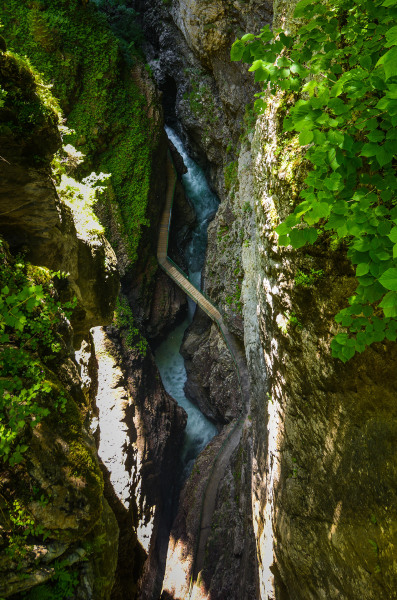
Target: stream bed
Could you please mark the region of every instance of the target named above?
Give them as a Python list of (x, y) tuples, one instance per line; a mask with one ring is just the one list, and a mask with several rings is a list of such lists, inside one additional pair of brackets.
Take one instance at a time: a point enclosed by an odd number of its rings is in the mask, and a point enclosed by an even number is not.
[[(184, 387), (187, 377), (183, 358), (179, 351), (185, 330), (191, 323), (196, 305), (189, 298), (189, 313), (185, 321), (174, 329), (156, 350), (155, 358), (165, 389), (187, 412), (188, 418), (181, 457), (183, 476), (183, 481), (190, 474), (196, 457), (205, 447), (217, 432), (216, 426), (204, 416), (194, 403), (187, 398), (184, 393)], [(194, 285), (200, 289), (201, 271), (204, 263), (207, 241), (207, 226), (215, 214), (218, 206), (218, 199), (209, 187), (202, 169), (189, 157), (180, 139), (172, 129), (166, 127), (167, 135), (181, 155), (188, 170), (182, 177), (183, 186), (196, 211), (197, 223), (193, 231), (191, 240), (187, 246), (185, 256), (189, 271), (189, 278)]]

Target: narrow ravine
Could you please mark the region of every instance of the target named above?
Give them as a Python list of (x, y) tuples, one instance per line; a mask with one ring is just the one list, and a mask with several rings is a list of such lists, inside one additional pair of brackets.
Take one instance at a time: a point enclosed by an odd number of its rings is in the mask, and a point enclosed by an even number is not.
[(191, 322), (191, 318), (187, 318), (184, 322), (174, 329), (156, 351), (155, 358), (166, 391), (186, 410), (188, 417), (181, 457), (181, 463), (184, 479), (188, 476), (193, 466), (195, 459), (217, 432), (216, 428), (185, 395), (184, 386), (187, 376), (183, 358), (179, 351), (183, 338), (184, 332)]
[(199, 289), (201, 289), (201, 272), (204, 265), (205, 255), (207, 244), (207, 230), (209, 222), (214, 216), (217, 210), (219, 202), (216, 196), (210, 189), (203, 171), (188, 154), (181, 140), (171, 128), (165, 127), (167, 136), (176, 148), (183, 159), (184, 163), (188, 170), (182, 177), (182, 181), (185, 192), (187, 196), (191, 201), (195, 209), (197, 217), (197, 222), (192, 234), (191, 240), (187, 246), (185, 254), (185, 258), (188, 266), (188, 273), (190, 281)]
[[(155, 352), (155, 358), (165, 389), (186, 410), (188, 417), (181, 457), (182, 480), (186, 479), (192, 470), (195, 459), (217, 432), (217, 429), (185, 395), (184, 388), (187, 376), (183, 358), (179, 351), (185, 330), (191, 323), (196, 305), (189, 298), (189, 313), (187, 319), (173, 330)], [(185, 256), (188, 267), (189, 278), (196, 287), (200, 288), (201, 272), (204, 263), (207, 240), (207, 228), (209, 222), (217, 210), (218, 200), (209, 187), (202, 169), (189, 157), (180, 139), (172, 129), (166, 127), (167, 135), (181, 155), (188, 170), (182, 177), (183, 186), (195, 209), (197, 217), (197, 222), (192, 234), (191, 240), (187, 246)]]

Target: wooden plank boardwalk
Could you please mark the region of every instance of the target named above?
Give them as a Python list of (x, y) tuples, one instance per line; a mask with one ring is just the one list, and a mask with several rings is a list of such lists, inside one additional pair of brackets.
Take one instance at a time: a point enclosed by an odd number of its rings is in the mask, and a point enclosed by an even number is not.
[(189, 280), (167, 257), (168, 244), (168, 240), (172, 210), (172, 206), (176, 180), (176, 175), (171, 161), (168, 161), (167, 175), (168, 179), (168, 183), (166, 201), (161, 220), (159, 234), (157, 250), (157, 258), (160, 265), (182, 290), (192, 298), (208, 316), (219, 324), (222, 322), (222, 317), (219, 311)]

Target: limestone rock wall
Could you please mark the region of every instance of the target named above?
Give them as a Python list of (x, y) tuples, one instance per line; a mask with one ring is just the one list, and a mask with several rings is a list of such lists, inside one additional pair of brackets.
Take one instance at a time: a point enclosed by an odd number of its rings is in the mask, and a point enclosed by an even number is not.
[[(105, 238), (99, 235), (88, 238), (78, 236), (72, 214), (58, 196), (52, 177), (50, 162), (60, 143), (57, 114), (46, 105), (39, 92), (38, 84), (28, 64), (12, 54), (0, 52), (0, 83), (3, 90), (18, 100), (12, 108), (5, 104), (1, 109), (1, 184), (0, 189), (2, 248), (2, 275), (13, 267), (17, 252), (24, 252), (24, 259), (34, 265), (60, 271), (69, 271), (68, 277), (59, 288), (58, 295), (64, 299), (76, 294), (77, 304), (73, 327), (65, 320), (59, 327), (60, 351), (52, 356), (42, 356), (41, 348), (34, 356), (52, 391), (50, 399), (44, 391), (39, 394), (39, 403), (47, 403), (48, 415), (26, 435), (27, 445), (23, 459), (14, 465), (3, 460), (0, 478), (1, 495), (0, 592), (3, 597), (17, 597), (21, 593), (51, 581), (56, 582), (71, 566), (77, 585), (76, 598), (83, 600), (109, 598), (114, 578), (118, 540), (117, 522), (103, 494), (103, 483), (94, 440), (88, 431), (90, 400), (74, 357), (74, 348), (94, 324), (111, 322), (119, 285), (115, 256)], [(7, 426), (7, 410), (2, 403), (2, 418)], [(3, 362), (7, 351), (7, 339), (1, 349)], [(41, 271), (31, 267), (32, 273)]]
[[(158, 538), (165, 497), (174, 475), (173, 467), (185, 422), (185, 415), (165, 392), (149, 349), (145, 359), (128, 351), (113, 328), (113, 335), (119, 343), (97, 341), (97, 360), (89, 333), (91, 327), (111, 322), (119, 288), (116, 256), (105, 238), (100, 234), (85, 235), (76, 228), (75, 216), (58, 195), (50, 162), (61, 143), (57, 113), (43, 104), (33, 72), (21, 59), (0, 51), (0, 87), (20, 100), (15, 107), (0, 107), (1, 168), (0, 201), (0, 232), (14, 255), (22, 251), (31, 264), (69, 273), (68, 278), (60, 281), (58, 292), (61, 299), (68, 300), (75, 295), (78, 302), (70, 324), (65, 320), (60, 331), (62, 352), (46, 371), (54, 389), (67, 399), (65, 410), (57, 414), (56, 410), (35, 429), (24, 461), (14, 468), (4, 468), (0, 474), (1, 498), (0, 546), (1, 596), (19, 598), (21, 593), (51, 594), (63, 573), (72, 587), (69, 594), (79, 600), (99, 600), (134, 597), (144, 568), (149, 583), (157, 569)], [(166, 180), (160, 178), (161, 168), (153, 177), (153, 187), (148, 210), (152, 219), (150, 231), (141, 243), (147, 260), (141, 264), (143, 274), (149, 262), (153, 266), (145, 291), (154, 335), (166, 329), (165, 316), (174, 319), (186, 301), (173, 287), (159, 280), (157, 287), (157, 309), (150, 312), (156, 269), (155, 248)], [(18, 522), (15, 535), (24, 553), (20, 560), (19, 551), (9, 551), (16, 501), (33, 519), (35, 530), (26, 539), (19, 533), (26, 530), (24, 522)], [(101, 430), (90, 425), (98, 410), (95, 401), (98, 389), (102, 392), (99, 413)], [(166, 146), (160, 139), (152, 158), (165, 158)], [(34, 118), (25, 121), (26, 111), (34, 109)], [(122, 249), (117, 248), (123, 273)], [(114, 450), (115, 436), (121, 445)], [(99, 461), (96, 449), (101, 440)], [(74, 347), (80, 348), (75, 358)]]
[(98, 381), (96, 397), (98, 451), (111, 492), (110, 501), (120, 524), (124, 523), (119, 550), (119, 557), (116, 581), (112, 594), (112, 600), (135, 596), (138, 591), (138, 579), (142, 578), (141, 585), (150, 598), (149, 590), (155, 585), (157, 574), (161, 569), (158, 556), (163, 539), (161, 530), (166, 502), (171, 492), (173, 477), (186, 420), (186, 414), (164, 390), (150, 351), (144, 357), (140, 352), (128, 349), (115, 328), (94, 328), (93, 333), (93, 347), (98, 364)]
[[(353, 276), (343, 248), (331, 249), (328, 239), (322, 238), (312, 247), (296, 250), (277, 248), (274, 227), (289, 213), (291, 200), (296, 194), (303, 176), (299, 150), (292, 139), (286, 146), (279, 133), (285, 105), (281, 99), (275, 99), (267, 116), (258, 120), (253, 147), (257, 240), (254, 272), (250, 274), (256, 281), (261, 350), (265, 363), (268, 387), (265, 394), (254, 394), (252, 400), (254, 440), (253, 500), (261, 573), (261, 597), (301, 599), (395, 597), (396, 576), (392, 565), (397, 509), (394, 481), (396, 464), (392, 441), (395, 437), (396, 417), (395, 395), (397, 386), (394, 364), (397, 350), (394, 343), (376, 344), (344, 365), (331, 357), (329, 344), (337, 329), (332, 316), (345, 305), (354, 285)], [(256, 356), (250, 355), (252, 373), (258, 372), (261, 364)], [(300, 273), (311, 274), (310, 283), (300, 284)]]
[(6, 106), (0, 109), (0, 136), (2, 151), (0, 163), (0, 230), (14, 253), (25, 252), (28, 260), (34, 264), (69, 273), (69, 286), (78, 299), (78, 306), (73, 322), (77, 344), (92, 326), (111, 321), (114, 305), (113, 300), (118, 289), (119, 283), (115, 255), (104, 236), (78, 236), (70, 209), (61, 202), (56, 191), (49, 164), (54, 154), (61, 145), (57, 115), (49, 110), (41, 117), (31, 117), (31, 124), (26, 125), (23, 110), (39, 111), (41, 106), (36, 91), (37, 85), (31, 72), (11, 56), (2, 52), (0, 56), (0, 81), (8, 93), (18, 94), (20, 106), (13, 109)]
[(178, 1), (169, 5), (158, 0), (149, 3), (144, 0), (135, 0), (134, 5), (141, 14), (146, 39), (145, 51), (158, 86), (163, 91), (167, 122), (177, 127), (186, 140), (198, 159), (207, 165), (212, 182), (218, 193), (222, 193), (224, 159), (227, 154), (227, 146), (237, 146), (246, 108), (254, 91), (251, 80), (240, 64), (229, 62), (230, 45), (238, 34), (272, 21), (272, 3), (266, 0), (254, 0), (244, 3), (213, 0), (204, 3), (198, 0)]

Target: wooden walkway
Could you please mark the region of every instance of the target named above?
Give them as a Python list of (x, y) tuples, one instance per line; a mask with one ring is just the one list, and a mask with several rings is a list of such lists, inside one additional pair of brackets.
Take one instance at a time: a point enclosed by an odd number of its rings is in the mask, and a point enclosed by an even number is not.
[(157, 258), (160, 265), (175, 282), (193, 301), (197, 303), (200, 307), (209, 317), (220, 325), (222, 322), (222, 317), (219, 311), (189, 280), (167, 257), (168, 243), (168, 239), (172, 210), (173, 199), (176, 182), (176, 173), (170, 160), (169, 159), (167, 170), (168, 185), (167, 190), (166, 202), (161, 220), (157, 250)]

